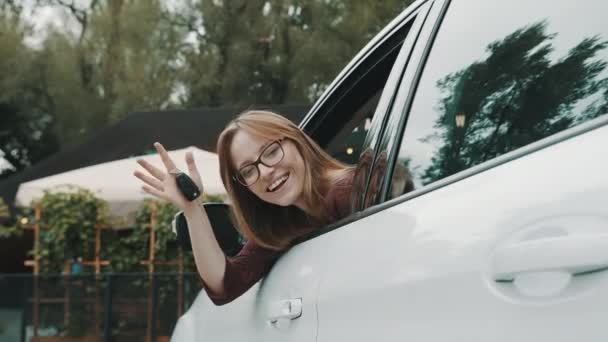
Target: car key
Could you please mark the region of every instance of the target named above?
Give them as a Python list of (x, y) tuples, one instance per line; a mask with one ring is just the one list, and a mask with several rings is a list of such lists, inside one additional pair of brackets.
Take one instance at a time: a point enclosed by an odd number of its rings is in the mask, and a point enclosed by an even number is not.
[(177, 185), (184, 197), (190, 201), (192, 201), (199, 197), (201, 193), (199, 188), (189, 176), (182, 172), (178, 172), (180, 173), (175, 174), (175, 178)]

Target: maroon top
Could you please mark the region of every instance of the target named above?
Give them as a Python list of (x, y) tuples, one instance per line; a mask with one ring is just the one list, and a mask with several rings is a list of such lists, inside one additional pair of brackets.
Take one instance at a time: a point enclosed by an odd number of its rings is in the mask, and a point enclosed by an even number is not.
[[(211, 300), (217, 305), (222, 305), (230, 302), (238, 297), (245, 292), (269, 272), (275, 262), (284, 251), (277, 251), (265, 248), (249, 241), (235, 257), (226, 257), (226, 266), (223, 281), (223, 290), (221, 294), (215, 294), (209, 289), (201, 278), (201, 282)], [(328, 224), (335, 222), (347, 216), (352, 212), (350, 204), (350, 191), (352, 184), (353, 176), (354, 172), (349, 172), (344, 178), (340, 180), (331, 188), (326, 197), (323, 213), (323, 220)]]

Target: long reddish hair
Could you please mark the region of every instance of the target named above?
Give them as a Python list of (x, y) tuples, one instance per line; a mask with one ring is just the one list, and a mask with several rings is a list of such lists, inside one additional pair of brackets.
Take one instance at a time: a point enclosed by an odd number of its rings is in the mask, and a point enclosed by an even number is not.
[[(330, 156), (296, 125), (285, 117), (269, 111), (254, 110), (243, 113), (229, 123), (219, 136), (217, 147), (221, 177), (232, 205), (233, 214), (238, 228), (247, 239), (263, 247), (279, 250), (287, 248), (293, 240), (312, 231), (320, 225), (324, 197), (338, 177), (330, 176), (342, 173), (333, 171), (347, 171), (352, 168)], [(311, 211), (307, 213), (294, 206), (283, 207), (261, 200), (247, 187), (235, 180), (236, 170), (230, 151), (234, 135), (238, 130), (243, 130), (255, 136), (268, 140), (284, 138), (291, 140), (300, 152), (305, 164), (303, 198), (306, 205)]]

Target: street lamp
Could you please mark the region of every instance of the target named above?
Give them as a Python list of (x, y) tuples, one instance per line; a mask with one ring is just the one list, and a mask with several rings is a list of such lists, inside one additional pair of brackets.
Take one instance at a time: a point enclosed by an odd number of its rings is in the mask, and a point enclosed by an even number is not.
[(460, 128), (464, 127), (465, 123), (466, 117), (464, 113), (460, 113), (455, 116), (455, 118), (456, 126)]

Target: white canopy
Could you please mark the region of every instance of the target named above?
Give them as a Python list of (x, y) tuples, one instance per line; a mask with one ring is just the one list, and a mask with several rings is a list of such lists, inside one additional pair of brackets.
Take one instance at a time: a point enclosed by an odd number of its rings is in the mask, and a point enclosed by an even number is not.
[[(117, 228), (132, 225), (135, 212), (141, 205), (144, 199), (154, 197), (144, 192), (140, 187), (144, 184), (132, 174), (134, 170), (139, 169), (146, 172), (136, 163), (136, 159), (141, 158), (160, 168), (165, 169), (158, 154), (135, 157), (99, 164), (38, 179), (21, 184), (16, 194), (16, 205), (21, 206), (27, 206), (34, 200), (43, 197), (45, 189), (51, 192), (73, 191), (74, 186), (88, 189), (96, 194), (96, 196), (108, 202), (110, 207), (110, 213)], [(187, 172), (185, 157), (186, 152), (191, 151), (202, 177), (205, 193), (224, 195), (225, 191), (219, 173), (219, 164), (217, 155), (194, 147), (190, 147), (178, 150), (167, 151), (180, 170)]]

